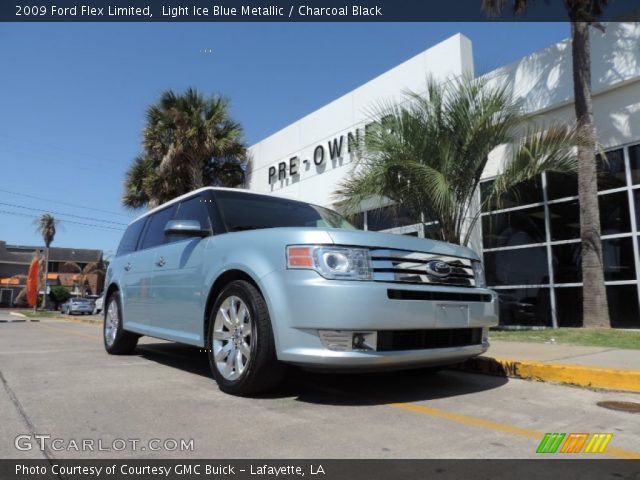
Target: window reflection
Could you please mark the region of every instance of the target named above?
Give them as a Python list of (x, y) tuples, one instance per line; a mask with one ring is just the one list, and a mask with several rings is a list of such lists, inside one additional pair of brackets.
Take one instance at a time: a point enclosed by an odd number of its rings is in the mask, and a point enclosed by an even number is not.
[(547, 264), (547, 256), (546, 247), (534, 247), (484, 253), (485, 269), (488, 285), (492, 286), (509, 285), (540, 285), (549, 283), (549, 278)]
[[(635, 285), (611, 285), (606, 287), (610, 318), (612, 327), (617, 328), (640, 328), (640, 311), (638, 301), (637, 289)], [(582, 327), (583, 299), (583, 292), (582, 287), (561, 287), (555, 288), (556, 310), (556, 316), (559, 327)]]
[(499, 290), (500, 325), (545, 326), (551, 326), (552, 322), (550, 312), (550, 293), (549, 288), (529, 288), (525, 289), (519, 289)]
[(369, 231), (379, 231), (413, 224), (419, 222), (419, 219), (412, 219), (408, 210), (404, 207), (392, 206), (389, 206), (378, 209), (367, 211), (367, 226)]
[(635, 145), (628, 148), (630, 164), (631, 174), (631, 180), (632, 184), (640, 184), (640, 144)]
[[(633, 254), (632, 237), (602, 240), (604, 271), (605, 281), (635, 280), (635, 264)], [(554, 283), (578, 283), (582, 281), (581, 257), (581, 242), (552, 246), (554, 277)]]
[(488, 211), (493, 210), (510, 208), (535, 203), (543, 202), (543, 196), (540, 176), (535, 179), (519, 184), (502, 195), (499, 202), (495, 200), (485, 203), (493, 185), (493, 180), (482, 182), (480, 185), (481, 197), (483, 204), (483, 211)]
[[(601, 235), (607, 235), (631, 232), (629, 210), (627, 196), (627, 192), (623, 191), (599, 196), (600, 215), (601, 223)], [(580, 237), (580, 231), (579, 204), (578, 200), (572, 200), (564, 202), (549, 204), (549, 210), (551, 230), (551, 237), (552, 241), (563, 240), (576, 239)]]
[(627, 186), (626, 185), (626, 180), (624, 160), (623, 149), (616, 149), (605, 153), (605, 159), (600, 155), (596, 156), (598, 171), (598, 189), (599, 191)]
[(540, 243), (545, 241), (545, 233), (544, 208), (541, 206), (528, 209), (517, 210), (503, 213), (487, 215), (482, 218), (483, 240), (485, 248), (492, 248)]

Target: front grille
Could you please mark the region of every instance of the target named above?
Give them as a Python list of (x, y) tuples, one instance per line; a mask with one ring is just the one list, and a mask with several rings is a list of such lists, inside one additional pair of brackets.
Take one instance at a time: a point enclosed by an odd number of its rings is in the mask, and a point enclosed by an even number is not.
[(399, 330), (381, 330), (377, 332), (377, 351), (391, 351), (414, 350), (446, 348), (478, 345), (482, 343), (482, 328), (461, 328), (459, 329)]
[(484, 302), (488, 303), (492, 301), (492, 296), (489, 294), (482, 294), (458, 292), (421, 291), (413, 290), (408, 290), (388, 289), (387, 294), (388, 298), (394, 300), (417, 300), (440, 301), (473, 302)]
[[(389, 282), (448, 285), (471, 287), (475, 286), (474, 274), (471, 259), (419, 252), (385, 249), (370, 249), (373, 271), (373, 277), (374, 281)], [(445, 276), (439, 276), (432, 273), (429, 268), (429, 264), (434, 261), (447, 263), (451, 272)]]

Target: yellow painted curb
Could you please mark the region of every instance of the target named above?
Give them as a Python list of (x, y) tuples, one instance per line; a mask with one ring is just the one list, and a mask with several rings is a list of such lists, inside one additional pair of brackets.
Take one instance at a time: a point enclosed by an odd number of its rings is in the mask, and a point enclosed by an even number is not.
[(536, 362), (536, 361), (486, 357), (478, 357), (469, 360), (463, 364), (462, 369), (484, 373), (514, 378), (529, 379), (540, 381), (574, 385), (583, 387), (630, 391), (631, 392), (640, 392), (640, 370), (596, 368), (579, 365)]

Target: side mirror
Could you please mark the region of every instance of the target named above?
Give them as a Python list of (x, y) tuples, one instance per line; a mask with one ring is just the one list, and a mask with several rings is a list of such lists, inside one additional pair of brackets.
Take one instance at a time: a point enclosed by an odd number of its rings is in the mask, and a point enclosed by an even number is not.
[(202, 229), (199, 221), (195, 220), (169, 220), (166, 225), (164, 231), (166, 235), (195, 236), (206, 236), (212, 233), (208, 229)]

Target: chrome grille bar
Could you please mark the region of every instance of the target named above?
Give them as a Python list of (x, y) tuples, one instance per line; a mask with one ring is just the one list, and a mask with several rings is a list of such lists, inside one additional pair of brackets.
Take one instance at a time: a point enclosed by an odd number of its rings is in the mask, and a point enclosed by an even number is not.
[[(407, 251), (384, 249), (371, 249), (370, 253), (372, 261), (374, 281), (445, 285), (450, 285), (470, 287), (474, 287), (475, 283), (472, 265), (472, 261), (468, 259), (444, 255)], [(427, 264), (433, 261), (438, 261), (447, 263), (451, 269), (450, 273), (443, 277), (430, 274), (427, 269)]]

